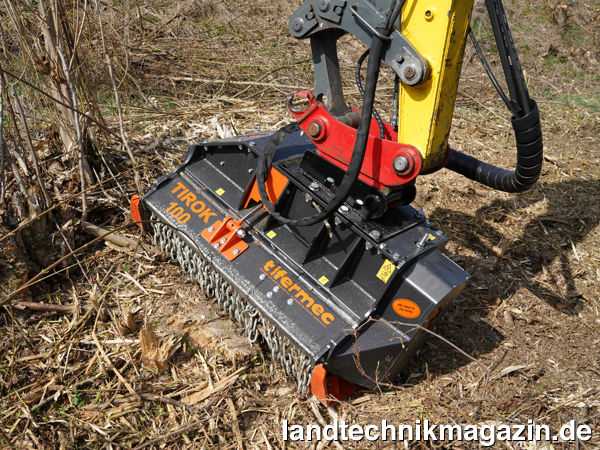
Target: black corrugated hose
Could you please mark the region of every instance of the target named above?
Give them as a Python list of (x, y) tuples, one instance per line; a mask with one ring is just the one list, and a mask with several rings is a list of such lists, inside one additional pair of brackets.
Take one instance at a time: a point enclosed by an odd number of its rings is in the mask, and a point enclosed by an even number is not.
[[(486, 4), (490, 17), (510, 93), (511, 101), (514, 105), (511, 121), (515, 135), (517, 151), (517, 163), (514, 171), (503, 169), (450, 148), (450, 159), (445, 167), (471, 179), (495, 189), (511, 193), (522, 192), (530, 188), (539, 178), (543, 162), (543, 142), (539, 111), (536, 102), (530, 98), (502, 4), (500, 0), (486, 0)], [(476, 49), (485, 67), (487, 64), (480, 50), (476, 45)]]

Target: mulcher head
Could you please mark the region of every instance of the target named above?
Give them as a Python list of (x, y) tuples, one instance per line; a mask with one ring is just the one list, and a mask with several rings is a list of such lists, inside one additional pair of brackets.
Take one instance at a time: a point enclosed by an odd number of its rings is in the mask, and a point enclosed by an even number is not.
[[(371, 186), (357, 181), (345, 202), (331, 218), (310, 226), (283, 225), (262, 207), (256, 184), (257, 159), (271, 136), (256, 134), (214, 142), (200, 142), (191, 146), (183, 163), (171, 174), (161, 177), (144, 197), (132, 202), (133, 217), (142, 221), (166, 254), (178, 261), (183, 269), (199, 282), (204, 294), (215, 297), (219, 307), (241, 325), (251, 342), (263, 339), (273, 356), (297, 382), (300, 393), (310, 389), (320, 398), (331, 396), (343, 397), (359, 386), (370, 388), (393, 381), (419, 346), (431, 322), (446, 305), (459, 294), (469, 275), (440, 252), (447, 239), (442, 232), (431, 227), (422, 213), (409, 206), (391, 207), (381, 219), (366, 219), (365, 205), (374, 193)], [(331, 200), (344, 175), (344, 170), (317, 157), (313, 143), (301, 131), (286, 135), (279, 147), (266, 188), (275, 210), (293, 219), (307, 216), (325, 207)]]

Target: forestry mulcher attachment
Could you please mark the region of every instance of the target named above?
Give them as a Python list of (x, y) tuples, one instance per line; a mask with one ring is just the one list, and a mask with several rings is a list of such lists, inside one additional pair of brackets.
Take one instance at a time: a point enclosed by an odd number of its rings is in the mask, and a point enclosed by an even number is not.
[[(415, 197), (415, 177), (447, 168), (500, 191), (524, 192), (538, 180), (542, 163), (542, 136), (537, 104), (530, 98), (501, 1), (485, 0), (509, 93), (503, 92), (469, 27), (474, 0), (306, 0), (291, 16), (288, 27), (293, 37), (310, 40), (314, 64), (314, 90), (289, 95), (286, 107), (296, 121), (275, 132), (259, 132), (213, 142), (202, 141), (191, 145), (181, 165), (172, 173), (160, 178), (146, 195), (132, 198), (132, 217), (151, 233), (161, 249), (198, 281), (205, 295), (216, 298), (219, 307), (241, 325), (251, 342), (263, 340), (288, 374), (296, 379), (300, 393), (311, 391), (323, 401), (346, 396), (360, 386), (370, 388), (393, 381), (419, 347), (433, 319), (461, 292), (469, 276), (441, 252), (447, 239), (443, 232), (432, 227), (422, 212), (410, 206)], [(448, 141), (466, 40), (469, 35), (488, 75), (512, 114), (518, 158), (514, 171), (501, 169), (449, 148)], [(338, 39), (348, 32), (368, 47), (357, 63), (356, 82), (364, 98), (361, 110), (350, 107), (344, 98), (336, 48)], [(391, 123), (384, 123), (373, 105), (382, 60), (395, 72), (394, 114)], [(364, 86), (359, 71), (366, 59), (367, 65)]]

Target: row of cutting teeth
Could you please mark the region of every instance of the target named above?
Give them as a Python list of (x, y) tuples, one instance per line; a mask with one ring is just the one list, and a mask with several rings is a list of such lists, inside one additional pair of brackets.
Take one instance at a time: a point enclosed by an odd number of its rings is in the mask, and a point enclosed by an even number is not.
[(242, 326), (249, 341), (254, 344), (261, 339), (266, 343), (270, 350), (272, 359), (278, 362), (284, 369), (287, 375), (296, 379), (299, 394), (306, 394), (309, 388), (311, 375), (314, 365), (310, 358), (293, 344), (271, 324), (217, 272), (204, 256), (195, 251), (181, 238), (180, 234), (168, 226), (160, 222), (156, 216), (152, 215), (151, 220), (154, 240), (166, 255), (177, 261), (183, 270), (198, 281), (203, 292), (208, 298), (215, 297), (220, 310), (227, 314), (236, 322)]

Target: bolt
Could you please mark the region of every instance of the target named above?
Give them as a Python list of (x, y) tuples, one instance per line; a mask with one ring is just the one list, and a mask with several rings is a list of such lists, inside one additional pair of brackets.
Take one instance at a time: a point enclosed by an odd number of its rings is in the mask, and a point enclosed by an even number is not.
[(436, 235), (441, 237), (444, 234), (442, 230), (437, 230), (435, 233)]
[(305, 15), (307, 16), (305, 16), (308, 21), (312, 20), (313, 18), (314, 20), (314, 15), (312, 11), (310, 11)]
[(279, 291), (279, 286), (274, 286), (273, 288), (273, 292), (275, 292), (275, 293)]
[(211, 232), (215, 231), (214, 230), (214, 228), (215, 227), (212, 226), (208, 227), (208, 231)]
[(393, 167), (396, 172), (401, 174), (406, 172), (408, 171), (410, 167), (410, 163), (409, 159), (405, 156), (398, 156), (394, 161), (393, 163)]
[(429, 233), (426, 233), (417, 243), (416, 245), (421, 248), (424, 248), (429, 240)]
[(326, 180), (328, 184), (333, 185), (335, 181), (332, 177), (327, 177)]
[(415, 77), (416, 73), (416, 68), (413, 64), (406, 66), (403, 73), (405, 78), (408, 80), (412, 80)]
[(319, 3), (319, 8), (322, 12), (326, 12), (329, 9), (330, 5), (330, 1), (328, 0), (320, 0)]
[(381, 232), (380, 232), (377, 230), (372, 230), (369, 234), (373, 239), (378, 240), (381, 238)]
[(266, 277), (266, 275), (264, 274), (260, 274), (259, 278), (261, 281), (265, 279)]
[(312, 200), (312, 196), (310, 194), (306, 193), (305, 196), (305, 200), (307, 203), (311, 201)]
[(363, 200), (359, 199), (358, 198), (355, 202), (355, 205), (359, 207), (365, 206), (364, 205), (364, 204)]
[(309, 126), (307, 131), (308, 131), (309, 136), (316, 139), (317, 138), (321, 135), (322, 131), (322, 127), (320, 123), (316, 121), (313, 121)]
[(292, 26), (293, 30), (296, 32), (300, 32), (302, 29), (304, 25), (304, 20), (303, 22), (302, 18), (297, 18), (293, 21)]
[(382, 251), (383, 250), (387, 249), (387, 244), (385, 243), (381, 243), (379, 247)]
[(393, 256), (394, 261), (398, 262), (400, 259), (400, 254), (398, 253), (394, 253)]
[(270, 291), (266, 293), (267, 298), (272, 298), (273, 294), (274, 293)]
[(242, 229), (238, 229), (236, 232), (237, 236), (241, 239), (245, 238), (246, 236), (246, 231)]
[(235, 249), (234, 248), (233, 253), (235, 256), (239, 255), (240, 252), (239, 249)]
[(250, 168), (249, 170), (248, 168), (248, 173), (251, 173), (249, 174), (253, 173), (254, 169)]
[(338, 217), (337, 216), (334, 218), (334, 222), (336, 226), (340, 226), (342, 224), (342, 220)]
[(312, 191), (318, 191), (320, 188), (319, 184), (316, 182), (311, 182), (309, 186)]
[(217, 249), (221, 246), (220, 245), (218, 242), (214, 244), (214, 248)]
[(256, 142), (254, 141), (250, 141), (249, 144), (250, 147), (252, 147), (256, 146)]
[(287, 303), (288, 305), (292, 305), (294, 302), (295, 301), (291, 298), (288, 298)]
[(372, 249), (373, 248), (373, 244), (372, 243), (367, 241), (365, 244), (365, 249), (368, 251)]
[(227, 240), (225, 239), (227, 238), (221, 238), (220, 241), (221, 244), (225, 244)]
[(224, 161), (220, 161), (219, 165), (220, 163), (220, 166), (224, 166), (225, 164), (225, 162)]
[(339, 16), (340, 15), (341, 15), (343, 11), (343, 7), (341, 6), (336, 6), (334, 9), (334, 13)]
[(397, 63), (402, 64), (404, 61), (404, 55), (402, 54), (398, 54), (400, 55), (397, 55), (395, 60), (396, 60)]
[(347, 214), (349, 212), (349, 208), (345, 205), (341, 205), (338, 211), (342, 214)]

